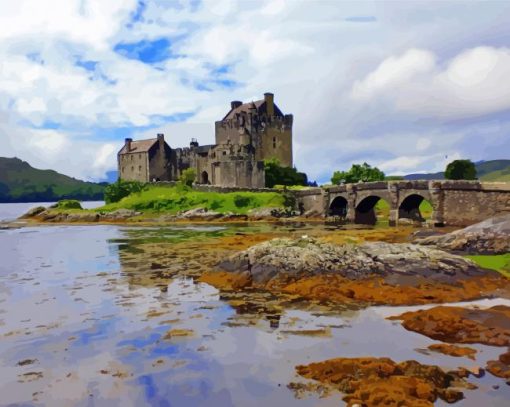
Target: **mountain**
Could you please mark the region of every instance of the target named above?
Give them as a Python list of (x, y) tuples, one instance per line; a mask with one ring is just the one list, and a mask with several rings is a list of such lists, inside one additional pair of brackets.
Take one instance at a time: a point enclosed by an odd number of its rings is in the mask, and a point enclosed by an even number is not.
[[(476, 162), (475, 165), (477, 172), (477, 177), (483, 181), (503, 181), (510, 182), (510, 160), (503, 160), (493, 160)], [(444, 172), (436, 172), (438, 173), (414, 174), (409, 174), (404, 176), (404, 179), (411, 180), (421, 180), (444, 179)]]
[(32, 202), (55, 201), (61, 199), (96, 200), (103, 200), (103, 193), (106, 183), (99, 184), (90, 182), (86, 182), (64, 175), (52, 170), (42, 170), (31, 167), (28, 163), (16, 158), (6, 158), (0, 157), (0, 202)]

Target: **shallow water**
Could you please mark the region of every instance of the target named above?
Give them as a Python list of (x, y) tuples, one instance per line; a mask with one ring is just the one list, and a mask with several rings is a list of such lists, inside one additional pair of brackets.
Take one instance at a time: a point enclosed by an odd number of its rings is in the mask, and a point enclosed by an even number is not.
[[(41, 206), (47, 207), (52, 205), (56, 202), (37, 202), (33, 203), (0, 203), (0, 222), (5, 221), (12, 221), (16, 219), (20, 216), (24, 214), (29, 210), (36, 207)], [(81, 204), (84, 209), (92, 209), (104, 205), (104, 201), (82, 201)]]
[[(0, 404), (74, 406), (343, 406), (339, 392), (323, 399), (314, 394), (298, 399), (286, 384), (304, 381), (295, 375), (295, 366), (334, 357), (383, 356), (399, 361), (410, 359), (447, 368), (480, 365), (502, 353), (504, 349), (473, 344), (479, 352), (476, 361), (420, 351), (436, 341), (403, 329), (398, 321), (390, 321), (384, 318), (411, 308), (373, 307), (362, 311), (313, 312), (296, 309), (286, 309), (266, 314), (243, 314), (224, 301), (216, 289), (186, 276), (189, 260), (177, 256), (170, 259), (184, 271), (174, 278), (148, 278), (147, 274), (154, 263), (154, 252), (159, 246), (162, 256), (174, 244), (199, 245), (202, 240), (238, 233), (253, 233), (270, 227), (201, 226), (197, 227), (138, 228), (97, 226), (55, 226), (0, 231)], [(483, 379), (470, 379), (480, 390), (464, 391), (466, 398), (455, 406), (507, 406), (510, 400), (509, 388), (503, 381), (487, 374)], [(325, 330), (322, 336), (303, 335), (303, 330)], [(169, 330), (189, 336), (164, 337)], [(148, 244), (152, 251), (140, 250)]]

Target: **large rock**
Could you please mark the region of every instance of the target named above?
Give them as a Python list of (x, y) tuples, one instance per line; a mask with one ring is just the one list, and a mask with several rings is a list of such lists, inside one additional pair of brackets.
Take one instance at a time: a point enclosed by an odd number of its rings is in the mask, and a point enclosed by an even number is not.
[(427, 237), (422, 239), (418, 239), (414, 242), (424, 245), (434, 245), (442, 249), (454, 251), (462, 251), (471, 253), (490, 254), (497, 254), (510, 252), (510, 214), (498, 216), (456, 231), (444, 235)]
[(26, 213), (19, 217), (22, 218), (30, 218), (39, 215), (46, 210), (46, 207), (42, 206), (38, 206), (28, 210)]
[(259, 244), (232, 256), (218, 265), (221, 269), (236, 273), (249, 273), (251, 280), (257, 284), (265, 284), (274, 279), (285, 278), (293, 280), (324, 274), (335, 274), (351, 279), (362, 279), (373, 276), (383, 277), (390, 284), (410, 283), (417, 275), (432, 281), (449, 284), (476, 276), (483, 276), (496, 273), (481, 268), (468, 259), (436, 249), (412, 244), (393, 244), (381, 242), (340, 246), (319, 242), (313, 239), (303, 238), (298, 240), (284, 239), (276, 239)]

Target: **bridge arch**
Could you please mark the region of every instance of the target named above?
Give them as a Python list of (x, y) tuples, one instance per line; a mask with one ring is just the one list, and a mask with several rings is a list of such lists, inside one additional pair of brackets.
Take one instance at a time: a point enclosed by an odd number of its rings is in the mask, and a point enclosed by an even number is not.
[(328, 210), (328, 216), (332, 216), (344, 218), (347, 216), (348, 206), (348, 202), (346, 198), (340, 195), (335, 197), (334, 198), (330, 203)]
[(373, 225), (377, 222), (376, 206), (381, 199), (387, 203), (388, 209), (392, 207), (391, 206), (390, 201), (383, 196), (375, 195), (377, 194), (370, 195), (366, 194), (365, 197), (358, 201), (356, 205), (355, 210), (354, 223), (360, 224)]
[(405, 218), (422, 222), (426, 220), (426, 218), (430, 217), (432, 213), (421, 213), (424, 212), (423, 203), (428, 202), (432, 207), (432, 203), (430, 199), (430, 195), (426, 193), (424, 194), (420, 192), (416, 192), (410, 193), (402, 199), (399, 205), (398, 210), (398, 218), (401, 219)]

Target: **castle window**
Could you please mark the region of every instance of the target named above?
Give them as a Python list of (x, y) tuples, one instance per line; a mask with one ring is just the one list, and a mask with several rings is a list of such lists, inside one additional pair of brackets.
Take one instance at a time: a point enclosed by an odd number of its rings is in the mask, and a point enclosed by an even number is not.
[(142, 166), (140, 164), (139, 166), (139, 171), (143, 170), (142, 169)]
[(132, 166), (131, 169), (132, 172), (134, 172), (134, 166)]
[(226, 155), (228, 153), (225, 151), (223, 151), (223, 155)]
[(273, 137), (273, 148), (276, 149), (276, 137)]
[(139, 154), (139, 158), (141, 161), (142, 156), (143, 155)]

